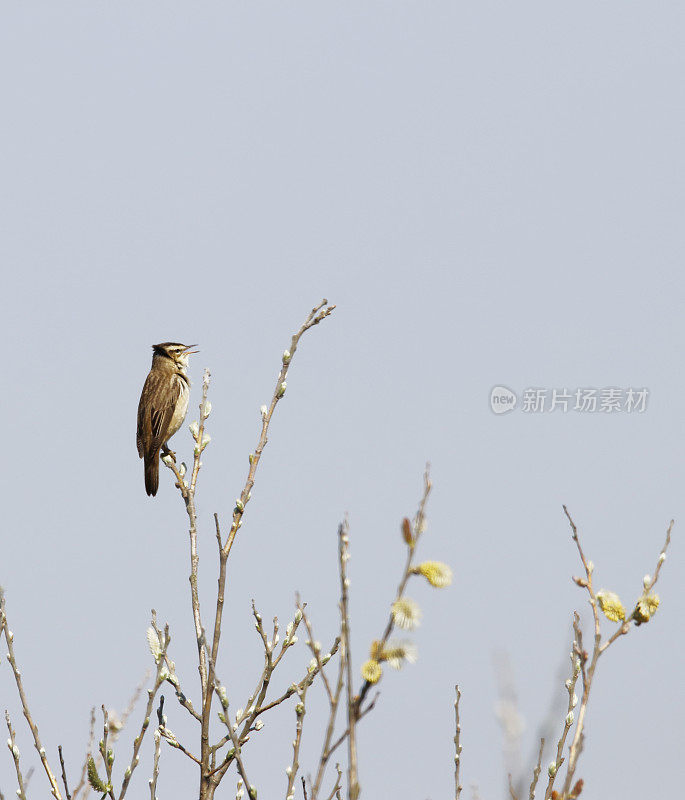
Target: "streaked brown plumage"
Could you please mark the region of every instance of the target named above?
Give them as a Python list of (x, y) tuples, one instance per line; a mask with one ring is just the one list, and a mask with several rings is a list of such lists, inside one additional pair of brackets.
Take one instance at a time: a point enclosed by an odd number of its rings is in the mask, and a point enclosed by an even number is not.
[(190, 383), (186, 373), (188, 365), (188, 356), (193, 352), (191, 348), (196, 346), (172, 342), (153, 345), (153, 356), (152, 365), (144, 385), (139, 402), (137, 422), (137, 446), (139, 457), (144, 459), (145, 488), (148, 496), (157, 494), (159, 479), (159, 457), (160, 449), (167, 450), (167, 442), (177, 432), (186, 416), (190, 390)]

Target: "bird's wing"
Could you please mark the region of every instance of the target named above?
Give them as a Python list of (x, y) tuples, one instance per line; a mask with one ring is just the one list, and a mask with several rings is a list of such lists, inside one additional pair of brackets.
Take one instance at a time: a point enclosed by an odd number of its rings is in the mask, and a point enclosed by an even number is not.
[(168, 375), (159, 375), (151, 371), (146, 380), (141, 397), (138, 410), (137, 441), (138, 453), (141, 458), (146, 452), (154, 453), (166, 442), (171, 421), (180, 395), (181, 385), (178, 380), (170, 380)]

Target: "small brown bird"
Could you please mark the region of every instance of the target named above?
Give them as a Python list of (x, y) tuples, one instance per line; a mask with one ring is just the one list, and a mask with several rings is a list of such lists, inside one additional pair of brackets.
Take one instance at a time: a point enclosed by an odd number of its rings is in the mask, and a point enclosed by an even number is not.
[(159, 479), (159, 456), (160, 448), (166, 454), (175, 455), (167, 447), (168, 440), (178, 431), (184, 420), (187, 412), (190, 390), (190, 382), (187, 376), (188, 358), (190, 354), (198, 352), (190, 349), (197, 346), (171, 342), (152, 345), (153, 353), (152, 365), (144, 385), (139, 402), (137, 422), (137, 446), (139, 457), (144, 459), (145, 488), (148, 496), (157, 494)]

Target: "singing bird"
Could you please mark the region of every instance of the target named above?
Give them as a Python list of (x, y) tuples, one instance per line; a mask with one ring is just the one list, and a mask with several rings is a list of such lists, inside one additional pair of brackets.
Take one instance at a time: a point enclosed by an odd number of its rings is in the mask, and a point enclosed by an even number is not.
[(167, 442), (179, 429), (185, 418), (188, 406), (190, 390), (190, 383), (187, 373), (189, 355), (198, 352), (191, 349), (197, 345), (186, 345), (174, 342), (166, 342), (152, 346), (153, 356), (151, 368), (144, 385), (139, 402), (137, 421), (137, 446), (139, 457), (144, 459), (145, 488), (148, 496), (155, 496), (158, 490), (159, 476), (159, 457), (160, 449), (174, 457), (173, 452), (168, 449)]

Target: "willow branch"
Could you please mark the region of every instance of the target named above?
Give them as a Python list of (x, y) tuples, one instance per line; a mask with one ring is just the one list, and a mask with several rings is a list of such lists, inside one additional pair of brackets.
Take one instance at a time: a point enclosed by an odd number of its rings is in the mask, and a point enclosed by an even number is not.
[(132, 774), (139, 762), (139, 752), (146, 732), (149, 725), (155, 698), (166, 677), (164, 667), (166, 654), (170, 643), (170, 637), (169, 626), (166, 624), (163, 636), (158, 632), (161, 653), (156, 659), (156, 674), (153, 688), (148, 690), (148, 699), (143, 720), (140, 731), (134, 740), (131, 760), (125, 772), (118, 800), (123, 800), (129, 785)]
[(20, 753), (15, 741), (15, 731), (12, 726), (10, 716), (6, 709), (5, 714), (6, 722), (9, 734), (9, 738), (7, 744), (13, 758), (18, 786), (17, 795), (20, 800), (26, 800), (25, 785), (23, 776), (20, 765)]
[[(395, 599), (399, 599), (403, 596), (406, 585), (412, 573), (412, 568), (417, 544), (425, 527), (425, 509), (432, 486), (430, 478), (430, 465), (426, 465), (426, 469), (424, 473), (424, 490), (412, 526), (412, 538), (407, 550), (407, 559), (402, 577), (398, 586)], [(394, 628), (394, 618), (391, 612), (377, 649), (381, 651), (385, 647)], [(356, 702), (358, 708), (360, 707), (372, 685), (369, 681), (364, 681)]]
[(455, 685), (455, 691), (456, 697), (454, 705), (455, 713), (455, 734), (454, 738), (455, 752), (455, 800), (459, 800), (462, 789), (460, 782), (460, 776), (461, 756), (462, 748), (460, 742), (461, 730), (459, 714), (459, 704), (461, 697), (461, 693), (458, 685)]
[(9, 628), (6, 612), (4, 591), (0, 588), (0, 631), (4, 632), (5, 638), (8, 648), (7, 658), (13, 671), (24, 715), (31, 731), (35, 747), (38, 753), (51, 788), (51, 793), (56, 800), (62, 800), (55, 776), (49, 765), (46, 754), (41, 742), (37, 726), (30, 713), (20, 671), (17, 665), (13, 644), (14, 635)]

